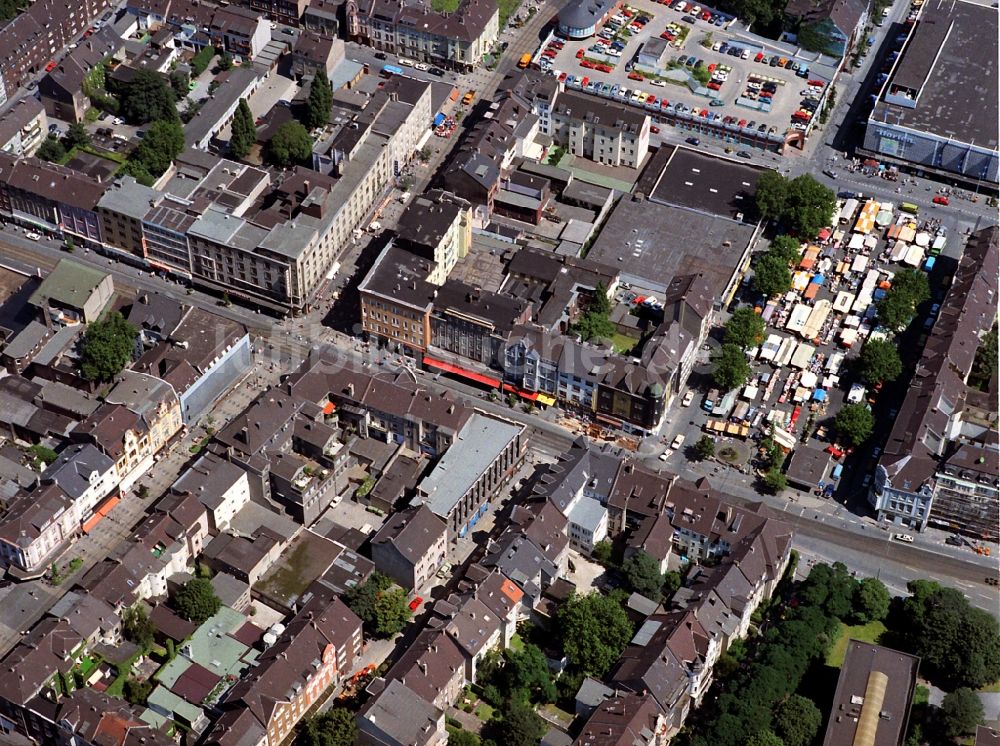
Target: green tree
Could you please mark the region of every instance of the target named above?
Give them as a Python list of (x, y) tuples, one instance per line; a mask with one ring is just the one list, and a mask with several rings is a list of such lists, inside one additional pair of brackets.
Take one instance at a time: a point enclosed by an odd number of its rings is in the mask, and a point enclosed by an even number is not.
[(58, 139), (50, 134), (40, 145), (35, 154), (39, 159), (50, 162), (60, 162), (66, 155), (66, 150), (64, 146)]
[(126, 639), (147, 650), (151, 647), (154, 641), (155, 629), (144, 608), (141, 604), (137, 604), (125, 610), (123, 621), (123, 633)]
[(41, 444), (34, 444), (28, 449), (36, 462), (43, 467), (54, 462), (59, 457), (54, 450)]
[(832, 565), (821, 563), (814, 566), (798, 591), (801, 599), (812, 607), (823, 609), (830, 616), (843, 620), (848, 618), (853, 610), (856, 582), (844, 564), (837, 562)]
[(544, 720), (538, 716), (531, 705), (517, 698), (509, 700), (491, 731), (495, 731), (498, 737), (497, 742), (502, 743), (506, 746), (537, 746), (547, 730)]
[(82, 145), (87, 145), (91, 143), (91, 138), (90, 134), (83, 123), (75, 122), (69, 125), (65, 138), (66, 146), (70, 148)]
[(332, 87), (325, 71), (321, 66), (311, 82), (304, 119), (306, 126), (310, 129), (326, 125), (329, 120), (333, 102)]
[(705, 460), (714, 457), (715, 453), (715, 441), (710, 435), (702, 435), (694, 445), (694, 451), (697, 457), (701, 460)]
[(891, 287), (886, 295), (876, 306), (878, 321), (892, 331), (897, 331), (906, 327), (916, 313), (916, 308), (930, 297), (929, 283), (925, 273), (911, 269), (903, 269), (894, 276)]
[(211, 46), (205, 46), (195, 54), (190, 63), (192, 74), (196, 77), (200, 76), (207, 68), (217, 51)]
[(257, 139), (257, 133), (255, 121), (246, 99), (241, 99), (233, 119), (229, 144), (229, 152), (235, 158), (239, 159), (245, 157), (250, 151)]
[(755, 203), (760, 216), (766, 219), (777, 220), (782, 216), (786, 195), (786, 181), (777, 171), (767, 170), (758, 178), (755, 194)]
[(975, 732), (976, 728), (984, 721), (985, 715), (983, 704), (975, 691), (967, 687), (962, 687), (945, 695), (942, 701), (939, 713), (939, 719), (943, 731), (948, 738), (953, 738), (969, 735)]
[(902, 363), (895, 344), (882, 339), (874, 339), (865, 343), (860, 355), (861, 374), (866, 381), (873, 384), (895, 381), (902, 374)]
[(785, 746), (785, 744), (772, 730), (765, 730), (757, 732), (746, 741), (746, 746)]
[(230, 70), (233, 66), (233, 60), (232, 56), (224, 52), (219, 59), (218, 65), (218, 69), (223, 72)]
[(607, 287), (599, 281), (584, 312), (573, 325), (572, 330), (580, 336), (585, 341), (608, 338), (613, 336), (615, 332), (615, 326), (610, 320), (611, 304), (607, 296)]
[(869, 577), (861, 580), (855, 587), (853, 605), (853, 620), (862, 624), (885, 619), (888, 614), (892, 597), (885, 585), (877, 578)]
[(787, 478), (783, 472), (777, 467), (773, 467), (767, 471), (762, 479), (762, 483), (769, 493), (776, 495), (781, 493), (787, 486)]
[(753, 283), (755, 290), (768, 298), (785, 293), (792, 288), (792, 279), (788, 264), (781, 257), (766, 252), (758, 259), (754, 268)]
[(911, 595), (903, 601), (902, 622), (897, 627), (903, 631), (904, 649), (921, 657), (921, 673), (937, 685), (947, 689), (962, 687), (979, 688), (1000, 679), (1000, 625), (995, 617), (985, 611), (971, 606), (964, 594), (955, 589), (943, 587), (932, 581), (920, 580), (907, 584)]
[(174, 159), (184, 150), (185, 144), (183, 127), (178, 119), (155, 121), (148, 129), (138, 148), (134, 152), (132, 159), (140, 163), (147, 172), (154, 176), (160, 176), (170, 168)]
[(457, 728), (450, 728), (447, 743), (450, 746), (480, 746), (482, 742), (479, 736), (473, 732)]
[(874, 418), (870, 409), (862, 404), (847, 404), (839, 410), (834, 420), (835, 428), (841, 439), (850, 445), (855, 446), (859, 445), (871, 435), (874, 424)]
[(801, 245), (797, 238), (787, 235), (778, 235), (771, 242), (767, 253), (777, 256), (784, 260), (789, 265), (798, 263), (801, 256)]
[(152, 692), (153, 686), (149, 681), (132, 678), (128, 678), (124, 683), (123, 692), (126, 700), (130, 703), (136, 705), (145, 705), (149, 695)]
[(610, 541), (606, 540), (602, 540), (595, 545), (591, 554), (593, 559), (598, 563), (605, 564), (611, 560), (612, 552), (612, 545)]
[(578, 669), (597, 677), (603, 676), (610, 668), (627, 645), (633, 634), (632, 626), (626, 614), (616, 599), (595, 592), (584, 596), (571, 596), (558, 610), (556, 619), (565, 654)]
[(668, 571), (663, 575), (664, 580), (662, 588), (663, 597), (669, 600), (680, 587), (682, 579), (680, 573), (675, 571)]
[(727, 343), (721, 347), (714, 360), (713, 380), (718, 386), (726, 391), (730, 391), (745, 383), (751, 372), (745, 353), (740, 347), (734, 344)]
[(131, 361), (139, 331), (117, 311), (112, 311), (102, 319), (90, 324), (85, 332), (81, 345), (81, 372), (87, 380), (110, 381)]
[(639, 550), (634, 553), (623, 563), (622, 568), (627, 585), (631, 591), (639, 593), (655, 601), (659, 601), (664, 579), (657, 561), (645, 551)]
[(354, 714), (349, 710), (339, 707), (334, 707), (325, 713), (306, 719), (304, 726), (300, 729), (297, 741), (297, 746), (353, 746), (358, 736), (358, 729)]
[(392, 580), (380, 572), (375, 572), (366, 583), (353, 587), (345, 596), (346, 603), (363, 622), (370, 633), (382, 637), (390, 637), (403, 628), (412, 615), (407, 603), (405, 594), (401, 588), (393, 586)]
[(130, 123), (139, 125), (158, 120), (170, 121), (177, 120), (176, 99), (173, 90), (159, 73), (146, 69), (138, 69), (130, 82), (124, 85), (120, 95), (120, 113)]
[(271, 162), (280, 167), (285, 167), (306, 162), (311, 156), (313, 143), (307, 129), (297, 121), (283, 123), (274, 134), (268, 144), (267, 153)]
[(821, 712), (812, 700), (794, 693), (779, 705), (775, 713), (775, 730), (786, 746), (809, 746), (817, 735), (822, 724), (823, 717)]
[(504, 654), (505, 664), (503, 670), (507, 693), (523, 692), (530, 701), (542, 703), (554, 702), (557, 696), (556, 687), (544, 655), (540, 648), (529, 643), (519, 651), (506, 650)]
[(202, 578), (196, 578), (189, 581), (176, 591), (172, 600), (172, 604), (180, 616), (196, 623), (201, 624), (218, 612), (221, 604), (210, 581)]
[(184, 99), (189, 94), (190, 76), (186, 70), (178, 69), (171, 72), (169, 78), (171, 88), (174, 92), (176, 100)]
[(822, 21), (817, 23), (807, 24), (802, 24), (798, 30), (797, 39), (799, 46), (810, 51), (826, 54), (830, 53), (833, 43), (829, 21)]
[(736, 310), (724, 326), (724, 342), (734, 344), (744, 349), (755, 347), (763, 341), (766, 326), (761, 316), (750, 307), (743, 307)]
[(825, 187), (810, 175), (804, 174), (788, 181), (779, 174), (770, 171), (764, 173), (758, 180), (755, 196), (755, 204), (762, 217), (780, 221), (790, 230), (801, 236), (813, 237), (825, 226), (829, 223), (836, 205), (836, 196), (833, 191)]

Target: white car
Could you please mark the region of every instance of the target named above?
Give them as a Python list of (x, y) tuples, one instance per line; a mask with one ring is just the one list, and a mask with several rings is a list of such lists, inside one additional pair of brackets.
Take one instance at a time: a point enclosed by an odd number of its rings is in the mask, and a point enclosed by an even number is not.
[(37, 241), (41, 239), (41, 235), (36, 232), (30, 231), (25, 233), (25, 236), (27, 239)]
[(682, 434), (678, 434), (673, 440), (670, 446), (671, 450), (676, 450), (680, 449), (683, 444), (685, 440), (685, 436)]
[(124, 124), (124, 120), (119, 117), (115, 117), (112, 119), (112, 123), (117, 126), (120, 126)]
[(425, 71), (429, 70), (429, 65), (421, 62), (417, 62), (414, 66), (415, 69), (421, 71)]
[(691, 405), (693, 401), (695, 394), (693, 390), (688, 390), (685, 394), (682, 400), (682, 406), (687, 407)]
[(654, 79), (649, 81), (652, 86), (661, 87), (665, 87), (666, 84), (664, 80), (658, 79)]
[(658, 457), (660, 461), (665, 462), (668, 460), (669, 452), (667, 451), (663, 451)]
[(913, 537), (910, 535), (901, 533), (893, 534), (893, 539), (906, 543), (913, 543)]

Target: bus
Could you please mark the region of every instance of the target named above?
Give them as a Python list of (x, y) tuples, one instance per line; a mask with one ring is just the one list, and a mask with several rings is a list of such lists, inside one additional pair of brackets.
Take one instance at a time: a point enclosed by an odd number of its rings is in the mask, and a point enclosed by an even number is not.
[(900, 211), (915, 215), (918, 213), (919, 209), (917, 205), (910, 203), (904, 203), (906, 202), (900, 204)]
[(383, 66), (382, 71), (383, 74), (388, 77), (395, 75), (402, 75), (404, 71), (401, 67), (396, 66), (387, 64)]
[(531, 53), (524, 53), (520, 58), (516, 66), (521, 69), (526, 69), (530, 65), (532, 57)]

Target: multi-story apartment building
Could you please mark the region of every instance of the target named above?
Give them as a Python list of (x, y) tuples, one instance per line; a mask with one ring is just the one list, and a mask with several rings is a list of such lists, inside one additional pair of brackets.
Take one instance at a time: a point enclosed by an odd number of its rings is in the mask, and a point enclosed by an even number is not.
[(37, 0), (0, 30), (0, 78), (3, 82), (0, 103), (12, 94), (31, 77), (43, 70), (49, 61), (55, 58), (58, 52), (78, 37), (94, 19), (112, 6), (107, 0), (82, 0), (78, 2), (68, 3), (63, 0)]
[(224, 713), (209, 734), (208, 741), (222, 746), (277, 746), (283, 742), (300, 720), (331, 686), (338, 685), (352, 674), (362, 650), (362, 622), (340, 599), (319, 595), (304, 605), (274, 644), (261, 655), (256, 666), (230, 692), (220, 707)]
[(33, 155), (46, 136), (48, 124), (45, 109), (35, 97), (27, 97), (15, 103), (0, 119), (0, 150), (13, 156), (20, 157)]
[(271, 39), (270, 26), (266, 19), (254, 11), (238, 6), (226, 6), (215, 11), (212, 21), (208, 28), (208, 35), (214, 45), (236, 58), (249, 61), (255, 59)]
[(426, 279), (432, 284), (442, 285), (458, 261), (467, 255), (472, 242), (471, 205), (466, 201), (439, 190), (433, 190), (414, 199), (401, 216), (397, 225), (397, 245), (432, 262), (432, 271)]
[(39, 575), (47, 569), (50, 562), (80, 530), (81, 516), (78, 503), (69, 496), (55, 483), (46, 485), (31, 493), (23, 493), (13, 502), (0, 523), (0, 557), (5, 565), (19, 569), (30, 576)]
[(432, 9), (429, 3), (398, 4), (385, 0), (350, 0), (346, 7), (348, 37), (378, 49), (402, 56), (460, 70), (470, 70), (476, 67), (497, 41), (499, 33), (499, 11), (495, 4), (486, 0), (463, 0), (453, 13), (440, 13)]
[(559, 94), (550, 113), (550, 118), (542, 121), (549, 122), (548, 127), (543, 126), (542, 131), (550, 135), (557, 144), (565, 147), (574, 155), (604, 164), (637, 168), (643, 163), (649, 151), (650, 116), (631, 107), (567, 90)]
[(447, 557), (448, 533), (444, 520), (422, 505), (393, 513), (371, 541), (372, 558), (377, 569), (392, 578), (409, 593), (423, 593)]
[(994, 465), (998, 462), (996, 402), (967, 384), (981, 340), (996, 323), (998, 283), (994, 269), (1000, 261), (1000, 229), (994, 226), (971, 233), (948, 294), (945, 298), (876, 470), (868, 500), (881, 520), (921, 530), (932, 524), (977, 538), (998, 539), (1000, 519)]
[(334, 38), (340, 38), (340, 28), (344, 4), (336, 0), (314, 0), (307, 5), (302, 16), (302, 25), (309, 31)]
[(269, 18), (279, 23), (296, 27), (300, 25), (304, 13), (310, 4), (308, 0), (250, 0), (249, 6), (252, 11), (264, 14)]
[(147, 253), (142, 219), (149, 213), (151, 204), (160, 198), (160, 194), (157, 190), (139, 183), (132, 177), (126, 175), (115, 181), (103, 194), (97, 205), (102, 234), (106, 245), (125, 252), (137, 258), (147, 258)]
[(359, 285), (361, 304), (361, 322), (363, 331), (371, 337), (404, 350), (411, 355), (420, 357), (427, 348), (430, 335), (430, 316), (436, 289), (426, 278), (434, 274), (433, 262), (390, 244), (381, 253), (372, 268)]

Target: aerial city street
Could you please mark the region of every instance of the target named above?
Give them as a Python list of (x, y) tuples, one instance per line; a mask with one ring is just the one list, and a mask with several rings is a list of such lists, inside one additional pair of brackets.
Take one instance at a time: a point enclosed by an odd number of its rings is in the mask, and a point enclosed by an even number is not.
[(37, 0), (0, 6), (0, 745), (111, 746), (625, 746), (994, 746), (1000, 742), (1000, 439), (998, 387), (998, 8), (986, 0), (668, 0)]

